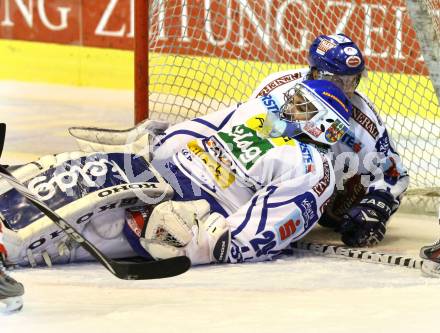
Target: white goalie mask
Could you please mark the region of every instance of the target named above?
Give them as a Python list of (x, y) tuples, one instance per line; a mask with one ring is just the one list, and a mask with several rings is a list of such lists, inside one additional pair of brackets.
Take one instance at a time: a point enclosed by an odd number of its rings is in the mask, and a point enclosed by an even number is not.
[(285, 136), (293, 138), (297, 137), (302, 134), (306, 135), (314, 141), (328, 145), (332, 145), (342, 138), (349, 126), (349, 120), (352, 110), (352, 105), (341, 89), (331, 82), (323, 80), (306, 80), (296, 85), (284, 94), (285, 101), (278, 114), (269, 112), (267, 119), (268, 123), (264, 126), (270, 125), (271, 129), (270, 136), (273, 137)]

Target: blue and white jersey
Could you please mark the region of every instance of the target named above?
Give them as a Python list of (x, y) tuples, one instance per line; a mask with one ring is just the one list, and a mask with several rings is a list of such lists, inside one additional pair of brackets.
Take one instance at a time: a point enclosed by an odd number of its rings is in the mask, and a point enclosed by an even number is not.
[[(142, 157), (129, 154), (103, 154), (67, 153), (46, 157), (18, 169), (13, 173), (30, 188), (35, 188), (44, 201), (68, 220), (91, 242), (110, 257), (126, 257), (134, 254), (148, 256), (138, 245), (144, 219), (126, 219), (127, 209), (145, 207), (144, 195), (137, 197), (143, 189), (150, 200), (152, 192), (158, 197), (167, 192), (167, 199), (186, 201), (205, 199), (210, 203), (211, 210), (225, 215), (232, 237), (228, 262), (261, 261), (275, 257), (292, 242), (306, 235), (318, 221), (334, 190), (335, 178), (330, 159), (312, 146), (287, 137), (269, 137), (263, 125), (268, 112), (278, 111), (283, 101), (271, 96), (264, 96), (240, 105), (172, 126), (157, 140), (153, 153), (152, 168)], [(8, 225), (17, 231), (7, 229), (3, 239), (12, 262), (22, 265), (39, 265), (49, 261), (57, 264), (93, 259), (81, 247), (71, 246), (63, 232), (26, 202), (15, 190), (0, 182), (0, 212)], [(68, 251), (59, 245), (68, 246)], [(163, 177), (169, 182), (159, 181)]]
[[(402, 196), (409, 184), (409, 178), (406, 169), (382, 120), (367, 97), (360, 93), (356, 92), (350, 100), (353, 106), (353, 112), (350, 121), (350, 129), (338, 142), (330, 147), (333, 154), (333, 162), (337, 179), (342, 179), (346, 176), (342, 173), (343, 167), (337, 165), (339, 156), (343, 153), (349, 153), (349, 160), (345, 161), (349, 164), (350, 173), (360, 175), (376, 175), (371, 181), (364, 177), (363, 185), (366, 186), (366, 193), (370, 193), (378, 189), (385, 190), (391, 193), (395, 200), (393, 211), (398, 208)], [(271, 74), (266, 78), (262, 82), (253, 92), (251, 98), (260, 97), (269, 94), (274, 98), (283, 99), (284, 93), (297, 83), (306, 80), (309, 72), (308, 68), (297, 70), (290, 70)], [(338, 186), (343, 182), (337, 182)]]
[[(221, 207), (231, 229), (232, 239), (231, 251), (228, 258), (229, 262), (260, 261), (269, 259), (277, 255), (292, 242), (299, 239), (309, 232), (319, 219), (328, 200), (333, 192), (335, 182), (331, 161), (314, 147), (287, 137), (271, 138), (264, 134), (263, 125), (267, 112), (274, 108), (279, 108), (281, 101), (271, 96), (264, 96), (231, 108), (170, 127), (157, 143), (152, 164), (161, 172), (165, 161), (172, 163), (195, 184), (210, 195)], [(180, 188), (174, 188), (177, 193)]]

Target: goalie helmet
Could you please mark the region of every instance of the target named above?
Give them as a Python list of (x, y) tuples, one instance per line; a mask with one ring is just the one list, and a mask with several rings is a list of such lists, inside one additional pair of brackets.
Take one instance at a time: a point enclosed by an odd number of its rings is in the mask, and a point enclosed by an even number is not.
[(332, 82), (324, 80), (306, 80), (297, 84), (284, 94), (285, 101), (278, 114), (269, 111), (264, 126), (270, 127), (271, 131), (269, 135), (273, 137), (288, 136), (286, 137), (297, 138), (301, 135), (305, 134), (313, 141), (328, 145), (332, 145), (342, 138), (349, 127), (349, 121), (352, 111), (352, 106), (349, 100), (342, 91)]

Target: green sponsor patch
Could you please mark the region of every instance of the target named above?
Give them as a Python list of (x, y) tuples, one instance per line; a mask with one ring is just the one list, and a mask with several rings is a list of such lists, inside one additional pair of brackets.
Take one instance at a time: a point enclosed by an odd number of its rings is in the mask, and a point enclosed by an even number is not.
[(233, 154), (244, 166), (248, 171), (254, 165), (258, 158), (274, 147), (272, 143), (268, 140), (260, 137), (255, 130), (249, 128), (244, 125), (233, 126), (230, 132), (219, 132), (218, 135), (228, 146)]

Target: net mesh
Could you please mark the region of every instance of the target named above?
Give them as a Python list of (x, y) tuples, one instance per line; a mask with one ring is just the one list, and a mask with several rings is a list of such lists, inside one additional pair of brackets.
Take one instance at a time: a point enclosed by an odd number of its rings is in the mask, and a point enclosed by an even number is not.
[[(348, 0), (344, 1), (300, 0), (164, 0), (150, 1), (149, 14), (149, 107), (150, 117), (175, 122), (212, 112), (236, 102), (246, 100), (261, 81), (271, 73), (289, 69), (307, 67), (308, 46), (317, 35), (343, 32), (359, 45), (366, 59), (368, 78), (362, 80), (358, 90), (367, 95), (388, 127), (411, 177), (411, 189), (427, 188), (433, 191), (440, 186), (439, 146), (440, 130), (440, 113), (438, 100), (405, 2), (398, 0)], [(438, 39), (439, 33), (439, 1), (419, 0), (425, 4)]]
[(440, 1), (436, 0), (423, 0), (422, 3), (423, 7), (426, 8), (429, 19), (431, 19), (432, 23), (432, 27), (435, 33), (437, 41), (438, 40), (440, 40)]

